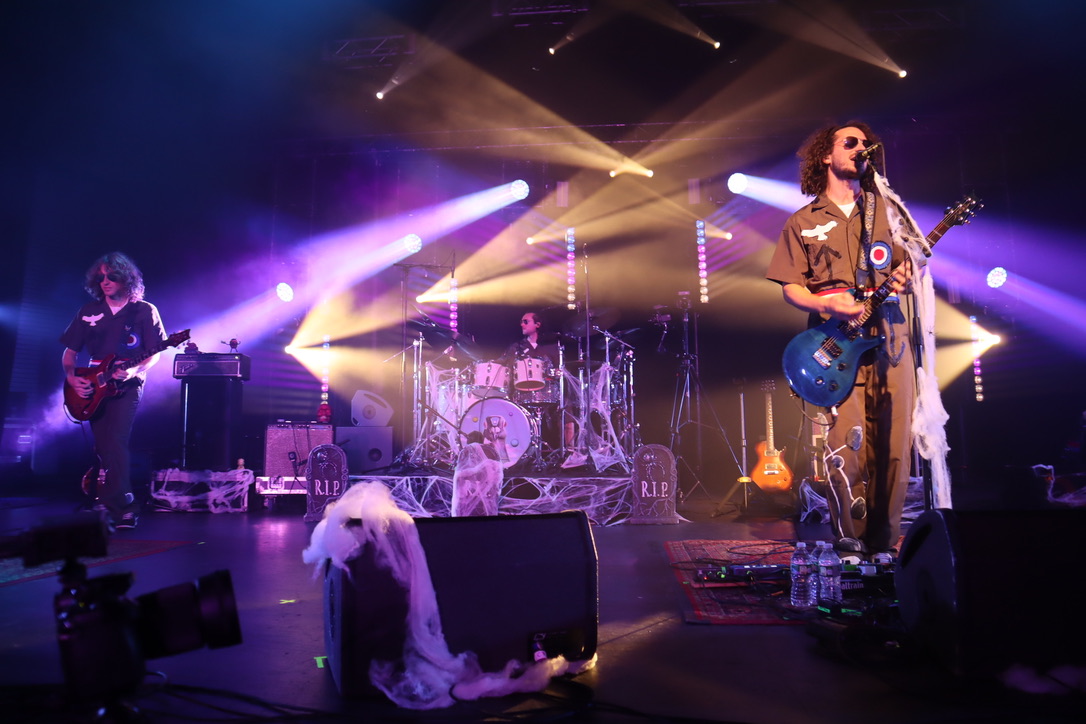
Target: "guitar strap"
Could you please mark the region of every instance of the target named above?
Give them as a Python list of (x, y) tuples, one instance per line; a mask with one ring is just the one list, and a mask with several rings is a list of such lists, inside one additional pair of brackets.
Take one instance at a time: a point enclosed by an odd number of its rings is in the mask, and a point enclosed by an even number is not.
[[(857, 272), (857, 288), (873, 289), (879, 286), (875, 279), (873, 266), (870, 260), (871, 249), (874, 232), (874, 224), (876, 205), (876, 193), (864, 190), (863, 194), (864, 204), (864, 215), (861, 242), (862, 251)], [(905, 341), (898, 345), (896, 337), (896, 326), (884, 312), (879, 316), (878, 322), (883, 331), (885, 342), (883, 349), (891, 365), (897, 367), (904, 353)]]

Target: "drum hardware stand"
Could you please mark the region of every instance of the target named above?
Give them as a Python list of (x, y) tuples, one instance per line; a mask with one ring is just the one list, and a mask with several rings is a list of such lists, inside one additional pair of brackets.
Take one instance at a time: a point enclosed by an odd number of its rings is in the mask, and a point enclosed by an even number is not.
[(741, 514), (749, 510), (752, 499), (760, 495), (761, 491), (748, 474), (748, 444), (746, 430), (745, 403), (745, 380), (738, 380), (739, 393), (741, 452), (741, 462), (740, 475), (719, 504), (711, 517), (716, 517), (729, 511), (735, 504), (731, 500), (736, 490), (741, 488), (742, 494), (742, 502), (738, 507)]

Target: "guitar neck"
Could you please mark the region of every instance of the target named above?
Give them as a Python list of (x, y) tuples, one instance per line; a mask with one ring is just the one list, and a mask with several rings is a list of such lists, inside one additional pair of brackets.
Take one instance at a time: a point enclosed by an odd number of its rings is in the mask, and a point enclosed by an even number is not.
[(771, 455), (776, 453), (774, 438), (772, 396), (772, 392), (766, 392), (765, 396), (767, 428), (766, 433), (766, 447), (767, 453)]
[[(865, 301), (864, 305), (865, 309), (862, 315), (855, 320), (842, 323), (850, 332), (858, 333), (863, 326), (867, 323), (881, 305), (893, 292), (893, 277), (891, 273), (883, 282)], [(954, 224), (958, 212), (949, 212), (925, 238), (927, 244), (924, 251), (925, 255), (930, 256), (931, 251), (936, 244)]]

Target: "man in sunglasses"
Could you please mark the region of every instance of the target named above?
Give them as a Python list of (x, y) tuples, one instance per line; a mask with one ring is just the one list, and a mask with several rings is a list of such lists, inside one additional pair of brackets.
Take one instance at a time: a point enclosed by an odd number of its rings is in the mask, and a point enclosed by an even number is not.
[(894, 552), (900, 535), (900, 520), (910, 476), (911, 446), (911, 418), (916, 392), (915, 374), (909, 328), (897, 299), (910, 297), (911, 263), (907, 252), (895, 243), (887, 217), (887, 200), (878, 191), (871, 164), (877, 162), (881, 169), (881, 149), (864, 153), (880, 141), (867, 124), (854, 120), (816, 131), (799, 151), (802, 193), (817, 198), (788, 218), (765, 276), (781, 285), (785, 302), (809, 314), (809, 324), (813, 327), (828, 319), (844, 321), (859, 320), (865, 313), (864, 299), (890, 277), (894, 293), (864, 324), (864, 334), (885, 337), (881, 343), (859, 356), (855, 385), (842, 402), (829, 410), (830, 428), (826, 436), (826, 496), (837, 550), (855, 554)]
[(117, 386), (118, 396), (105, 397), (89, 419), (101, 473), (95, 486), (96, 507), (108, 514), (110, 526), (117, 528), (135, 528), (138, 506), (131, 492), (129, 443), (147, 372), (158, 360), (159, 354), (152, 354), (128, 367), (115, 363), (137, 360), (154, 349), (160, 349), (167, 337), (156, 307), (143, 299), (145, 289), (141, 272), (129, 257), (119, 252), (112, 252), (97, 259), (86, 272), (84, 288), (94, 300), (80, 308), (60, 339), (65, 348), (61, 359), (67, 385), (82, 397), (90, 399), (102, 394), (101, 389), (106, 385), (76, 374), (77, 359), (83, 351), (90, 356), (89, 367), (96, 367), (112, 355), (116, 358), (110, 376)]

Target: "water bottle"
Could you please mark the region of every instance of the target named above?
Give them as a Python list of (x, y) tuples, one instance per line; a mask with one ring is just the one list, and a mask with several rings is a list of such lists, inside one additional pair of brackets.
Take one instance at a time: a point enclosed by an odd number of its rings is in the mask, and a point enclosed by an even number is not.
[(793, 607), (800, 608), (810, 608), (816, 601), (814, 586), (815, 582), (813, 572), (814, 568), (812, 558), (808, 553), (806, 543), (801, 541), (797, 543), (790, 561), (791, 581), (791, 593), (790, 602)]
[(816, 565), (818, 584), (818, 599), (836, 602), (842, 601), (841, 583), (842, 563), (840, 558), (829, 542), (820, 542), (821, 549), (816, 560)]

